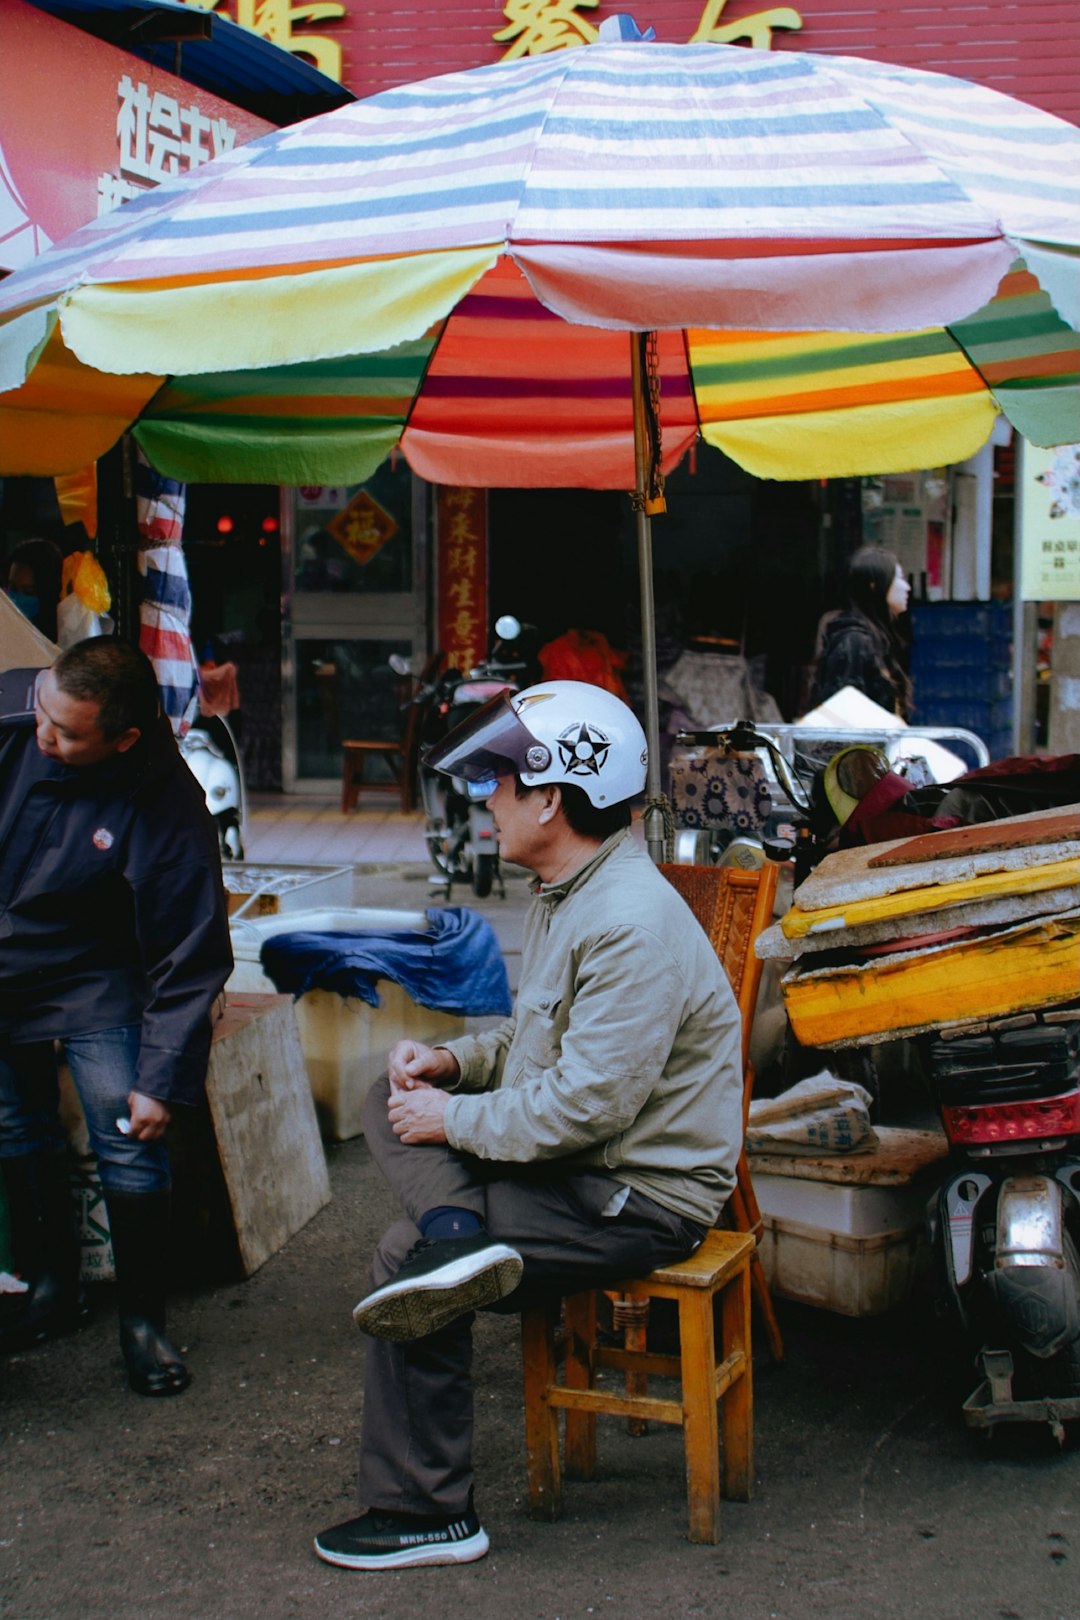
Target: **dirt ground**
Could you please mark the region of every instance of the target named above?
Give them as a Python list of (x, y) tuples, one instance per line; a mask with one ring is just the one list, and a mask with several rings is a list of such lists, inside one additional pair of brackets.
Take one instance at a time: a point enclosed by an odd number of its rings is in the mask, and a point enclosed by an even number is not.
[[(556, 1525), (532, 1521), (526, 1501), (518, 1332), (514, 1319), (481, 1317), (476, 1334), (478, 1509), (492, 1540), (489, 1556), (472, 1566), (366, 1574), (326, 1567), (310, 1550), (314, 1532), (355, 1514), (355, 1444), (363, 1395), (363, 1342), (350, 1321), (376, 1237), (396, 1212), (361, 1139), (328, 1148), (333, 1202), (247, 1281), (184, 1281), (172, 1297), (171, 1331), (187, 1351), (194, 1383), (182, 1398), (150, 1401), (127, 1391), (108, 1286), (99, 1285), (99, 1317), (84, 1333), (0, 1362), (0, 1615), (11, 1620), (334, 1620), (346, 1615), (406, 1620), (661, 1620), (734, 1616), (753, 1620), (1080, 1620), (1080, 1444), (1062, 1451), (1042, 1432), (1004, 1434), (987, 1446), (964, 1429), (959, 1406), (976, 1380), (945, 1353), (941, 1329), (922, 1298), (886, 1317), (856, 1320), (779, 1301), (788, 1358), (773, 1366), (758, 1333), (755, 1357), (756, 1487), (751, 1504), (725, 1504), (722, 1545), (707, 1548), (687, 1543), (681, 1434), (666, 1428), (632, 1440), (616, 1420), (602, 1420), (598, 1479), (566, 1485), (565, 1515)], [(524, 884), (513, 884), (508, 902), (486, 901), (515, 983), (515, 922), (524, 906)], [(364, 902), (417, 904), (422, 872), (402, 891), (399, 873), (365, 873)]]
[(602, 1613), (628, 1620), (738, 1614), (741, 1620), (894, 1620), (1075, 1620), (1080, 1613), (1080, 1447), (1062, 1452), (1041, 1434), (978, 1444), (965, 1432), (931, 1319), (919, 1303), (897, 1316), (857, 1321), (780, 1302), (788, 1360), (774, 1367), (760, 1346), (755, 1357), (757, 1484), (753, 1503), (725, 1505), (723, 1544), (706, 1548), (686, 1542), (680, 1433), (666, 1428), (632, 1440), (614, 1420), (603, 1421), (598, 1480), (566, 1487), (566, 1516), (555, 1525), (532, 1522), (525, 1501), (519, 1358), (515, 1321), (482, 1317), (476, 1335), (478, 1504), (493, 1545), (487, 1558), (472, 1566), (365, 1575), (326, 1567), (311, 1554), (311, 1534), (354, 1513), (355, 1438), (363, 1391), (362, 1341), (350, 1322), (372, 1243), (393, 1209), (361, 1140), (330, 1149), (333, 1203), (248, 1281), (180, 1291), (172, 1309), (176, 1337), (188, 1350), (195, 1380), (184, 1397), (155, 1403), (127, 1391), (106, 1284), (97, 1321), (86, 1332), (5, 1361), (0, 1368), (0, 1615), (27, 1620), (339, 1620), (342, 1613), (416, 1620), (572, 1620)]

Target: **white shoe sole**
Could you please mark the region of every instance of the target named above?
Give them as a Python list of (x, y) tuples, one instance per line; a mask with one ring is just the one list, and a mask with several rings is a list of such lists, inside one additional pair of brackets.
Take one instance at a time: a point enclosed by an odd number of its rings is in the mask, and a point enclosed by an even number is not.
[(512, 1293), (521, 1280), (523, 1265), (520, 1255), (506, 1245), (494, 1243), (483, 1251), (443, 1265), (425, 1277), (391, 1281), (359, 1302), (352, 1314), (358, 1328), (369, 1335), (401, 1343), (426, 1337), (465, 1314), (492, 1305)]
[(489, 1549), (489, 1538), (482, 1528), (478, 1533), (461, 1541), (412, 1546), (393, 1552), (349, 1555), (321, 1549), (317, 1537), (313, 1548), (321, 1560), (339, 1567), (360, 1570), (373, 1571), (430, 1565), (446, 1565), (473, 1562), (485, 1556)]

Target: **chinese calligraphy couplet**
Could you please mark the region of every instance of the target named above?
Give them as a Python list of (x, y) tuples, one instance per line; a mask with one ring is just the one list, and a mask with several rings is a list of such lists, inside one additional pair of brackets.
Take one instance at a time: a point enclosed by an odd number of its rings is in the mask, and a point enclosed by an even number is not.
[(446, 653), (447, 665), (466, 672), (486, 657), (488, 628), (487, 493), (480, 489), (439, 486), (436, 502), (437, 558), (438, 646)]

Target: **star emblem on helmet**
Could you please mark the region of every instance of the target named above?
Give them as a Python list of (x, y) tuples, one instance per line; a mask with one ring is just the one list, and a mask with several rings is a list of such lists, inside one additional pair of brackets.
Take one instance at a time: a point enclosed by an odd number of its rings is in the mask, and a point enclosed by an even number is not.
[(604, 765), (610, 746), (610, 740), (601, 732), (584, 721), (568, 727), (557, 738), (562, 768), (571, 776), (599, 775)]

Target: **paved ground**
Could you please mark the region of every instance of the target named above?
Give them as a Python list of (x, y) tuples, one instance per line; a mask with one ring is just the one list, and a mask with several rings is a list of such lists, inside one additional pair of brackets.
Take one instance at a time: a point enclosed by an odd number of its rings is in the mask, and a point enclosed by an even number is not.
[[(0, 1363), (0, 1616), (26, 1620), (338, 1620), (344, 1614), (407, 1620), (571, 1620), (598, 1614), (632, 1620), (738, 1616), (742, 1620), (1076, 1620), (1080, 1613), (1080, 1447), (1061, 1452), (1039, 1433), (979, 1444), (962, 1427), (958, 1403), (973, 1381), (944, 1354), (940, 1330), (922, 1299), (885, 1318), (856, 1320), (779, 1302), (788, 1360), (776, 1367), (756, 1353), (756, 1499), (726, 1507), (722, 1546), (692, 1547), (686, 1540), (679, 1432), (665, 1429), (633, 1441), (611, 1420), (602, 1425), (599, 1479), (567, 1487), (566, 1516), (556, 1525), (534, 1523), (526, 1512), (517, 1326), (504, 1318), (479, 1321), (476, 1352), (478, 1504), (493, 1543), (489, 1557), (469, 1568), (362, 1575), (326, 1568), (309, 1551), (313, 1532), (352, 1514), (355, 1437), (363, 1395), (362, 1343), (349, 1319), (375, 1238), (393, 1212), (362, 1140), (329, 1148), (333, 1203), (246, 1282), (187, 1278), (174, 1294), (173, 1327), (189, 1354), (195, 1382), (183, 1398), (154, 1403), (127, 1392), (106, 1287), (98, 1321), (83, 1334)], [(418, 825), (378, 812), (343, 829), (318, 858), (335, 861), (351, 837), (359, 897), (369, 904), (421, 905), (427, 893)], [(248, 841), (253, 860), (313, 860), (303, 827), (335, 826), (314, 806), (290, 824), (271, 805)], [(526, 892), (517, 876), (506, 901), (483, 901), (511, 960)], [(388, 856), (381, 840), (410, 839), (405, 855)]]

